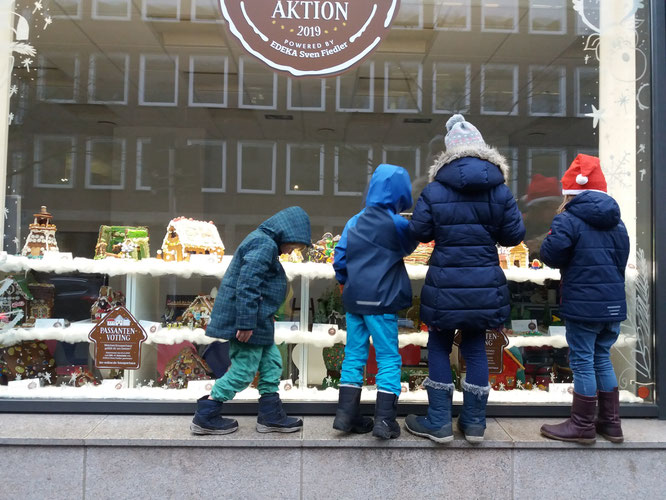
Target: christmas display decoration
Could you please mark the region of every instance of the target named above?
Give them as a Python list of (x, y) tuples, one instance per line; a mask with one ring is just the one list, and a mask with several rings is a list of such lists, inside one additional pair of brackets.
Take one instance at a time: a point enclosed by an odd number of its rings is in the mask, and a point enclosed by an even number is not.
[(111, 226), (101, 225), (99, 231), (98, 239), (95, 249), (95, 259), (103, 259), (109, 257), (139, 260), (150, 257), (148, 228), (144, 227), (120, 226)]
[(189, 380), (201, 380), (210, 379), (209, 374), (211, 371), (204, 359), (199, 356), (190, 346), (184, 348), (173, 358), (166, 364), (164, 374), (160, 381), (169, 388), (175, 389), (186, 388)]
[(56, 379), (55, 361), (44, 342), (26, 341), (16, 345), (0, 349), (0, 374), (5, 381), (22, 380), (39, 377), (48, 383)]
[(522, 242), (515, 246), (510, 248), (508, 254), (508, 267), (529, 268), (529, 248)]
[(161, 249), (157, 251), (157, 258), (166, 261), (189, 261), (191, 255), (212, 255), (220, 263), (225, 249), (216, 226), (212, 221), (206, 222), (183, 217), (178, 217), (169, 222)]
[(57, 252), (59, 251), (55, 235), (57, 227), (51, 223), (52, 216), (47, 210), (46, 206), (41, 206), (40, 213), (34, 214), (34, 222), (29, 225), (29, 233), (24, 246), (22, 250), (21, 255), (33, 258), (42, 258), (45, 251)]
[(315, 243), (314, 242), (308, 252), (309, 254), (309, 260), (313, 262), (324, 263), (333, 263), (335, 246), (336, 246), (340, 239), (340, 235), (334, 236), (329, 232), (323, 234), (321, 238)]
[(105, 315), (115, 307), (125, 305), (125, 297), (123, 293), (119, 291), (115, 291), (109, 286), (102, 286), (100, 288), (98, 297), (91, 307), (91, 321), (96, 322), (103, 318)]
[(183, 325), (193, 329), (200, 328), (205, 330), (210, 320), (214, 304), (214, 298), (209, 295), (198, 295), (183, 313), (181, 322)]
[(414, 251), (413, 253), (403, 259), (406, 264), (419, 265), (428, 265), (429, 260), (434, 248), (436, 242), (432, 241), (427, 243), (420, 243)]
[(0, 325), (3, 330), (14, 327), (29, 316), (29, 308), (33, 297), (29, 289), (22, 280), (16, 280), (14, 277), (10, 276), (0, 282)]

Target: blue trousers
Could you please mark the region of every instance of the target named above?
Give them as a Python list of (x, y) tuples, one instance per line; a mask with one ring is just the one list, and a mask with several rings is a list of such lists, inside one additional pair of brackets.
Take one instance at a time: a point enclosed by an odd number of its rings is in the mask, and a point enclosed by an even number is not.
[[(466, 379), (467, 383), (482, 387), (488, 386), (489, 373), (487, 356), (485, 348), (485, 342), (486, 334), (485, 330), (464, 330), (459, 348), (466, 365)], [(430, 329), (427, 346), (428, 354), (429, 378), (434, 381), (448, 384), (453, 382), (450, 361), (450, 356), (456, 330), (440, 330)]]
[(402, 360), (398, 350), (398, 330), (396, 314), (373, 315), (361, 315), (346, 313), (347, 333), (347, 341), (345, 349), (345, 356), (342, 366), (340, 384), (361, 387), (363, 383), (363, 369), (368, 360), (370, 336), (372, 337), (378, 368), (376, 379), (378, 390), (394, 393), (399, 396), (401, 392), (401, 370)]
[(586, 396), (596, 396), (597, 390), (606, 392), (613, 391), (618, 385), (616, 376), (610, 358), (610, 349), (617, 340), (620, 330), (620, 322), (585, 322), (566, 320), (566, 337), (569, 347), (569, 362), (574, 378), (574, 391), (578, 394)]

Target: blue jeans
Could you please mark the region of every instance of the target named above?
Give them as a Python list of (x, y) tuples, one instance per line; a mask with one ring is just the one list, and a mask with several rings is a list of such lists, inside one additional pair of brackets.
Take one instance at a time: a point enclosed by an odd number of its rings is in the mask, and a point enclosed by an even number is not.
[[(462, 334), (462, 339), (459, 348), (466, 365), (466, 381), (471, 384), (483, 387), (488, 386), (488, 362), (485, 347), (486, 330), (464, 330)], [(455, 334), (455, 330), (440, 330), (430, 329), (427, 346), (428, 354), (429, 378), (434, 381), (444, 383), (452, 383), (452, 374), (449, 356), (451, 352)]]
[(596, 396), (597, 390), (606, 392), (613, 391), (617, 386), (617, 379), (610, 358), (610, 349), (619, 336), (620, 322), (585, 322), (566, 320), (566, 337), (569, 347), (569, 361), (574, 377), (574, 391), (580, 395), (589, 396)]
[(401, 370), (402, 360), (398, 350), (398, 327), (396, 314), (372, 315), (361, 315), (346, 313), (347, 335), (347, 341), (345, 349), (345, 356), (342, 366), (340, 384), (361, 387), (363, 383), (363, 370), (368, 358), (370, 337), (372, 337), (378, 368), (376, 379), (378, 389), (385, 392), (390, 392), (398, 396), (401, 392)]

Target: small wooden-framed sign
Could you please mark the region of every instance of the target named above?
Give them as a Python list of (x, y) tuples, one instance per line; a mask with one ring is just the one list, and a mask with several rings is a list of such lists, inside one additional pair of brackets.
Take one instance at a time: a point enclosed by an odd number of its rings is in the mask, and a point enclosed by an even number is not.
[[(486, 331), (486, 337), (485, 344), (488, 361), (489, 373), (502, 373), (504, 369), (503, 364), (503, 358), (504, 348), (509, 345), (509, 341), (504, 332), (498, 329), (490, 329)], [(461, 339), (461, 331), (457, 330), (454, 340), (454, 343), (459, 346)], [(465, 372), (465, 363), (459, 351), (459, 362), (460, 370)]]
[(400, 0), (305, 0), (219, 0), (222, 12), (232, 34), (248, 52), (275, 70), (287, 73), (293, 77), (324, 77), (340, 74), (357, 65), (373, 52), (388, 33), (400, 6)]
[(93, 328), (87, 336), (95, 345), (95, 365), (100, 368), (139, 369), (141, 359), (141, 345), (147, 338), (147, 334), (139, 323), (125, 307), (117, 306), (102, 318)]

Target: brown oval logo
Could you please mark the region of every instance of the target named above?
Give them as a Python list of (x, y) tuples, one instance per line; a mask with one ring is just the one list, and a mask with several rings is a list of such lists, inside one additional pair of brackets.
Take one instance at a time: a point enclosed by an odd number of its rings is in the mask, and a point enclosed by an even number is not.
[(246, 50), (275, 70), (288, 73), (296, 77), (323, 77), (343, 73), (358, 64), (374, 51), (390, 28), (392, 22), (399, 9), (399, 0), (333, 1), (323, 0), (220, 0), (221, 9), (232, 33)]

